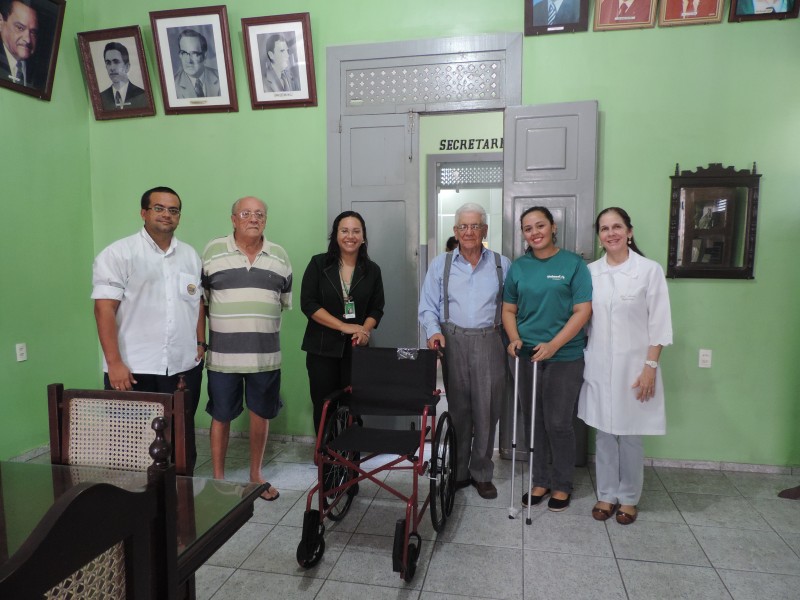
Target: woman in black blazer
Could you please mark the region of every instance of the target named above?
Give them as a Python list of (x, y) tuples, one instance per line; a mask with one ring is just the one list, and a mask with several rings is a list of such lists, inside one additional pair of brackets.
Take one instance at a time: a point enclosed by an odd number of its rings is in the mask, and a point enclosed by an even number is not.
[(324, 399), (332, 392), (350, 385), (351, 348), (354, 342), (363, 346), (368, 345), (371, 331), (377, 327), (383, 315), (384, 295), (380, 267), (368, 258), (366, 225), (361, 215), (353, 211), (346, 211), (335, 217), (330, 234), (328, 252), (313, 256), (303, 276), (301, 290), (301, 310), (309, 318), (301, 348), (307, 353), (306, 363), (314, 412), (315, 432), (319, 429)]

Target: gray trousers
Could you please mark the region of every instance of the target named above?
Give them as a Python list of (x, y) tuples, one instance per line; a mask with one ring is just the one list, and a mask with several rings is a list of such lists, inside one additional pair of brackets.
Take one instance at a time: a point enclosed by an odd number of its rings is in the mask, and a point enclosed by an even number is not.
[(474, 480), (481, 482), (492, 481), (494, 465), (492, 459), (496, 427), (499, 419), (505, 390), (506, 374), (505, 349), (498, 329), (477, 330), (460, 328), (446, 323), (441, 325), (445, 340), (443, 369), (447, 394), (448, 408), (452, 418), (457, 440), (457, 481), (467, 480), (471, 474)]
[(635, 435), (615, 435), (596, 430), (596, 471), (598, 500), (612, 504), (619, 503), (625, 505), (634, 506), (638, 504), (641, 495), (643, 484), (643, 475), (644, 455), (642, 437)]
[[(576, 452), (573, 419), (576, 404), (583, 380), (584, 359), (572, 361), (544, 361), (539, 363), (536, 409), (534, 428), (533, 486), (569, 493), (573, 492), (573, 480)], [(520, 380), (518, 385), (526, 435), (526, 443), (529, 447), (532, 382), (532, 362), (520, 359)]]

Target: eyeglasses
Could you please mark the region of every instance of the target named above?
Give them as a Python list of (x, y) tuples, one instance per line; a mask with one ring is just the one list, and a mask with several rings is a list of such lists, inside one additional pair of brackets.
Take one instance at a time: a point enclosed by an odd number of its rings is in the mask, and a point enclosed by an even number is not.
[(457, 225), (453, 228), (463, 233), (468, 230), (475, 231), (479, 231), (487, 225), (484, 224), (460, 224), (462, 225)]
[(156, 206), (149, 207), (145, 210), (151, 210), (158, 214), (164, 213), (166, 211), (169, 215), (174, 217), (176, 216), (180, 216), (182, 210), (177, 208), (172, 207), (168, 208), (161, 205), (154, 205)]
[(264, 221), (266, 218), (266, 213), (260, 211), (256, 211), (244, 210), (236, 214), (242, 219), (247, 220), (252, 216), (256, 218), (256, 220), (260, 221)]
[(188, 52), (181, 50), (180, 49), (179, 54), (181, 58), (186, 58), (190, 56), (196, 60), (200, 60), (204, 56), (203, 52), (192, 51)]

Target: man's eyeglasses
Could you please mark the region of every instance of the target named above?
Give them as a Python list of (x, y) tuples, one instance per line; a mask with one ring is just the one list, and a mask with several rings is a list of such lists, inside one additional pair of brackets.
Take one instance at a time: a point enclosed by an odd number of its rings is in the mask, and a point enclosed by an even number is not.
[(259, 221), (264, 221), (266, 218), (266, 213), (260, 211), (256, 211), (244, 210), (236, 214), (242, 219), (247, 221), (251, 216), (255, 217)]
[(186, 58), (190, 56), (195, 60), (199, 60), (203, 57), (204, 53), (202, 52), (192, 51), (188, 52), (181, 50), (180, 49), (179, 54), (181, 58)]
[(482, 224), (461, 224), (453, 227), (460, 232), (466, 232), (467, 230), (476, 231), (480, 231), (486, 225)]
[(174, 217), (176, 216), (180, 216), (182, 210), (177, 208), (172, 207), (168, 208), (158, 204), (148, 208), (145, 210), (151, 210), (158, 214), (164, 213), (166, 211), (169, 215)]

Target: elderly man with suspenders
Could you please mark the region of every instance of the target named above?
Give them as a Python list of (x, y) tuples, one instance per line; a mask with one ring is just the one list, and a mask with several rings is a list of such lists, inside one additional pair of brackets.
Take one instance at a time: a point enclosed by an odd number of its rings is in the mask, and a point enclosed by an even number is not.
[(426, 333), (428, 348), (440, 346), (444, 353), (443, 369), (449, 410), (453, 419), (457, 445), (457, 487), (465, 487), (471, 483), (483, 499), (497, 498), (497, 491), (492, 481), (494, 465), (492, 461), (496, 426), (500, 416), (506, 379), (506, 362), (504, 345), (501, 336), (501, 314), (503, 282), (510, 265), (509, 259), (484, 247), (483, 240), (487, 236), (486, 212), (480, 205), (469, 203), (457, 209), (454, 230), (459, 245), (454, 251), (437, 256), (430, 265), (423, 285), (418, 312), (419, 320)]

